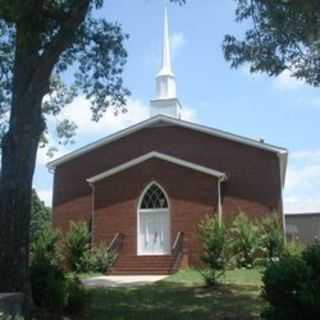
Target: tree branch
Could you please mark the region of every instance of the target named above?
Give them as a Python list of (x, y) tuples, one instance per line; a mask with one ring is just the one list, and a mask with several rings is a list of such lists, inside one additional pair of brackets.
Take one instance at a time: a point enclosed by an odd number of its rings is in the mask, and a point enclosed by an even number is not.
[(88, 12), (91, 0), (75, 0), (73, 5), (68, 16), (61, 25), (61, 27), (57, 34), (54, 36), (52, 40), (44, 50), (44, 51), (40, 58), (39, 69), (38, 67), (39, 72), (43, 72), (44, 69), (49, 75), (57, 62), (60, 56), (72, 43), (74, 37), (78, 28), (83, 22)]

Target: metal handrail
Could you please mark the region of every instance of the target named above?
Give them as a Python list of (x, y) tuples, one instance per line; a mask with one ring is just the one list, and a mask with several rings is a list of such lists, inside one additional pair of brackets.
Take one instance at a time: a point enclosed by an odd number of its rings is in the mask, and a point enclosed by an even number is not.
[(114, 253), (118, 254), (122, 247), (123, 243), (124, 235), (121, 233), (117, 233), (111, 242), (107, 250)]
[(172, 250), (173, 262), (171, 267), (170, 270), (171, 273), (175, 272), (179, 266), (183, 253), (183, 247), (184, 233), (182, 232), (178, 232), (177, 236), (173, 245)]

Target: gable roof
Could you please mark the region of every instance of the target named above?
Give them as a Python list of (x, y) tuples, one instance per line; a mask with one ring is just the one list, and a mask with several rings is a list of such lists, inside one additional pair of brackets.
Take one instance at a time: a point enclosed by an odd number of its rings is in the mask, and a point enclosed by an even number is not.
[(187, 161), (171, 156), (161, 153), (153, 151), (146, 154), (122, 164), (88, 179), (86, 180), (91, 184), (97, 182), (115, 174), (128, 169), (150, 159), (155, 158), (162, 160), (184, 167), (203, 173), (225, 180), (228, 178), (225, 173), (215, 170), (211, 169), (207, 167), (198, 165), (194, 163)]
[(143, 129), (161, 123), (165, 123), (171, 125), (175, 125), (211, 135), (257, 148), (275, 153), (279, 156), (282, 184), (284, 184), (287, 165), (288, 152), (286, 149), (249, 138), (240, 136), (217, 129), (174, 118), (163, 115), (158, 115), (153, 117), (115, 133), (74, 151), (48, 163), (48, 168), (53, 169), (62, 164), (100, 147), (126, 136)]

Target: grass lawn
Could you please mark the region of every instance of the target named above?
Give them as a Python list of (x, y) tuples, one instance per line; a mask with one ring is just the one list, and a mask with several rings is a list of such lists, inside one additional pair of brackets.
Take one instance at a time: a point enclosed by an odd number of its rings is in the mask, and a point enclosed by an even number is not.
[(237, 270), (227, 272), (223, 285), (218, 288), (213, 289), (205, 287), (203, 281), (199, 272), (194, 270), (184, 270), (155, 284), (134, 288), (90, 289), (89, 293), (88, 302), (84, 318), (89, 320), (98, 320), (102, 319), (115, 320), (156, 320), (160, 319), (169, 320), (174, 320), (231, 319), (236, 319), (240, 320), (249, 319), (259, 319), (259, 315), (263, 307), (263, 302), (260, 296), (261, 277), (258, 270)]

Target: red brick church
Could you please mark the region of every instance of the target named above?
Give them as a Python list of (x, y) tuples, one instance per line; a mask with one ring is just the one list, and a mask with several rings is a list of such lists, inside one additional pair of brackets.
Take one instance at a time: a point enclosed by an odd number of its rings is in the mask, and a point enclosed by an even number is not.
[(287, 164), (287, 150), (266, 143), (197, 124), (181, 120), (181, 105), (177, 99), (175, 78), (171, 66), (168, 21), (166, 13), (165, 23), (162, 67), (156, 79), (156, 98), (151, 101), (151, 117), (146, 120), (68, 154), (50, 163), (49, 168), (54, 169), (53, 213), (55, 226), (63, 230), (67, 229), (71, 221), (86, 221), (90, 223), (93, 242), (97, 244), (103, 242), (112, 246), (121, 243), (119, 247), (119, 255), (113, 269), (113, 274), (156, 273), (167, 273), (175, 271), (181, 263), (192, 265), (198, 265), (201, 248), (198, 237), (198, 224), (205, 216), (216, 214), (221, 220), (225, 220), (240, 209), (252, 216), (258, 217), (276, 211), (283, 216), (282, 194)]

